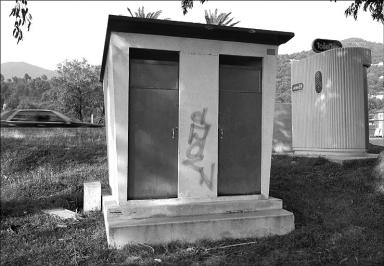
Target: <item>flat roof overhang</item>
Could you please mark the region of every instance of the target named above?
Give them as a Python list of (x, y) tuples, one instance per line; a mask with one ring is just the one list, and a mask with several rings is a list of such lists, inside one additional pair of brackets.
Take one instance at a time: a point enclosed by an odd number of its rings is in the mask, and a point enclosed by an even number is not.
[(106, 61), (111, 33), (112, 32), (120, 32), (146, 34), (179, 37), (203, 39), (240, 42), (247, 43), (252, 43), (272, 45), (280, 45), (285, 43), (294, 37), (294, 33), (290, 32), (274, 31), (257, 29), (222, 26), (207, 24), (184, 22), (156, 19), (150, 19), (121, 16), (109, 15), (102, 61), (100, 77), (100, 81), (103, 81)]

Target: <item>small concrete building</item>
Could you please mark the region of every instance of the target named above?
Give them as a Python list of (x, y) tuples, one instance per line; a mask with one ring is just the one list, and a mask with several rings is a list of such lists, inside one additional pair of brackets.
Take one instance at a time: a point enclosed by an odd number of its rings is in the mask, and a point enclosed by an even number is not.
[(347, 157), (366, 157), (369, 140), (368, 123), (367, 78), (367, 69), (371, 63), (370, 49), (351, 47), (349, 48), (338, 48), (325, 51), (301, 60), (292, 62), (291, 75), (292, 92), (291, 96), (292, 102), (292, 143), (294, 154), (317, 155)]
[(192, 242), (202, 239), (211, 239), (257, 237), (286, 234), (294, 229), (294, 214), (282, 209), (282, 200), (269, 197), (269, 191), (276, 73), (276, 57), (279, 46), (293, 37), (294, 33), (230, 27), (162, 20), (144, 19), (109, 15), (101, 72), (105, 98), (108, 153), (109, 179), (112, 195), (103, 197), (103, 207), (108, 243), (119, 248), (130, 242), (149, 243), (162, 243), (176, 240)]

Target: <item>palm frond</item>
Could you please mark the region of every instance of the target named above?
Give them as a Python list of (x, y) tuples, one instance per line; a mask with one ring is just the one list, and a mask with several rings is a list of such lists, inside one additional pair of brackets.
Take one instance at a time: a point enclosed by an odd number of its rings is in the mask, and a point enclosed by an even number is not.
[(131, 11), (130, 8), (127, 7), (128, 12), (129, 12), (131, 17), (135, 17), (134, 16)]
[(231, 12), (227, 13), (221, 13), (222, 16), (219, 22), (221, 23), (218, 25), (224, 25), (228, 24), (226, 22), (228, 19), (231, 13)]
[(140, 8), (139, 6), (138, 10), (137, 17), (145, 18), (144, 9), (144, 7), (142, 7)]
[(211, 10), (205, 10), (205, 18), (206, 24), (211, 24), (229, 26), (233, 26), (239, 23), (241, 21), (239, 21), (232, 23), (230, 22), (232, 22), (234, 18), (230, 18), (232, 12), (225, 13), (225, 12), (218, 13), (218, 9), (216, 8), (213, 13)]
[(234, 18), (231, 18), (231, 19), (225, 22), (226, 23), (222, 25), (228, 25), (232, 22)]
[[(162, 12), (162, 10), (158, 10), (154, 12), (151, 12), (145, 13), (144, 6), (140, 7), (139, 7), (137, 11), (133, 14), (130, 8), (127, 8), (128, 11), (131, 17), (147, 18), (150, 19), (158, 19)], [(168, 17), (167, 19), (169, 19)]]
[(238, 24), (239, 22), (240, 24), (240, 21), (236, 21), (238, 22), (235, 22), (229, 25), (226, 25), (232, 27)]
[(151, 18), (157, 18), (161, 15), (162, 11), (163, 10), (159, 10), (155, 12), (153, 12), (153, 17)]
[(208, 24), (209, 20), (209, 16), (207, 10), (205, 10), (205, 17), (204, 15), (206, 23)]

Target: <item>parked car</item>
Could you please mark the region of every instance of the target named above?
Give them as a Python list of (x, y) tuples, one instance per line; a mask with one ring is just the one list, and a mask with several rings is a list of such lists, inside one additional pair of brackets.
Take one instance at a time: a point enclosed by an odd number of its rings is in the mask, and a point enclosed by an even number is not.
[(7, 111), (1, 114), (1, 121), (0, 126), (3, 127), (102, 127), (103, 125), (82, 122), (76, 119), (70, 118), (56, 111), (51, 110), (39, 109), (14, 109), (16, 110)]

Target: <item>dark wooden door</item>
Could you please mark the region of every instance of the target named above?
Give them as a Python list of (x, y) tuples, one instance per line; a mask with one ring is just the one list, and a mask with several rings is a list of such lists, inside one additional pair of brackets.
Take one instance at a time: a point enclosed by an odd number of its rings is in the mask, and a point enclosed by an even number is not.
[(220, 56), (219, 91), (219, 158), (218, 181), (218, 196), (241, 195), (248, 195), (260, 193), (261, 160), (261, 121), (262, 103), (261, 84), (262, 62), (261, 58), (230, 56)]
[(177, 197), (178, 171), (178, 136), (177, 132), (178, 120), (178, 53), (140, 49), (130, 49), (129, 124), (129, 148), (128, 171), (128, 199), (156, 199)]

